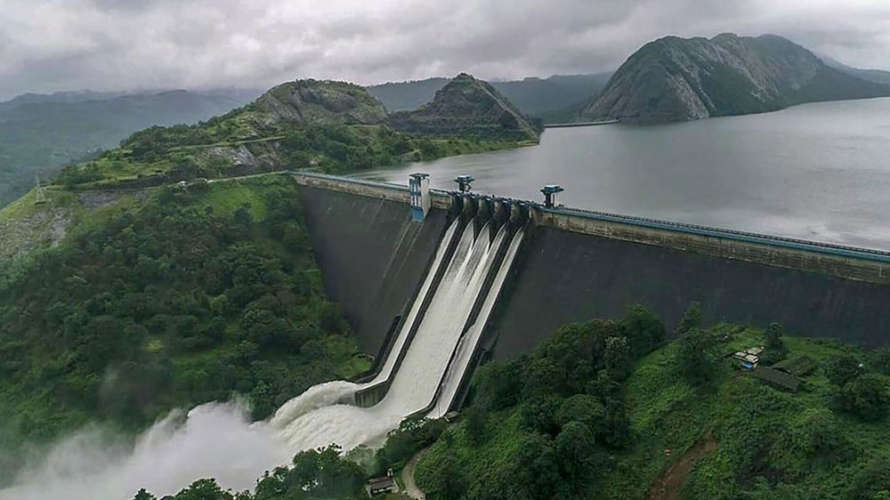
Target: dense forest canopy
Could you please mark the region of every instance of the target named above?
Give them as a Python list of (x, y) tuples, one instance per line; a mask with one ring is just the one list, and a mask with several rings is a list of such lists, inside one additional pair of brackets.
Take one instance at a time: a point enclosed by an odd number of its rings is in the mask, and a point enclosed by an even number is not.
[(83, 221), (65, 243), (0, 270), (0, 449), (10, 451), (3, 458), (16, 466), (13, 452), (23, 441), (46, 441), (96, 418), (127, 430), (139, 430), (170, 409), (230, 398), (234, 392), (248, 396), (254, 418), (263, 419), (284, 402), (313, 385), (326, 380), (351, 377), (368, 368), (336, 306), (326, 299), (292, 183), (282, 178), (194, 186), (190, 189), (158, 188), (139, 204), (125, 201), (105, 216)]

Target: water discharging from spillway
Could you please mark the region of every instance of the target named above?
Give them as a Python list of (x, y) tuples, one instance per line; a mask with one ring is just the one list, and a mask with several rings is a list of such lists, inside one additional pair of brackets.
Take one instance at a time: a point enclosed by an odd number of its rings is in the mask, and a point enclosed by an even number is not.
[[(503, 225), (495, 231), (487, 223), (476, 233), (472, 220), (464, 226), (448, 263), (443, 261), (452, 239), (460, 228), (460, 220), (455, 220), (450, 226), (438, 249), (434, 262), (379, 374), (371, 383), (360, 385), (336, 382), (317, 386), (282, 406), (271, 422), (294, 449), (306, 449), (336, 443), (347, 450), (361, 444), (376, 445), (407, 416), (429, 409), (432, 417), (441, 417), (450, 405), (500, 288), (506, 276), (522, 237), (522, 232), (518, 231), (511, 237), (508, 225)], [(341, 401), (360, 389), (384, 382), (392, 376), (391, 384), (383, 399), (372, 407), (362, 408), (348, 404), (330, 404), (331, 401)], [(473, 324), (464, 334), (466, 325), (504, 244), (509, 245)], [(412, 326), (418, 319), (424, 300), (429, 294), (427, 305), (398, 369), (394, 370), (398, 355), (407, 343)], [(440, 265), (446, 266), (437, 287), (433, 288), (435, 276)]]
[[(450, 225), (438, 247), (433, 263), (376, 378), (365, 385), (339, 381), (320, 384), (284, 404), (270, 421), (250, 424), (244, 406), (237, 403), (212, 403), (193, 408), (185, 419), (182, 412), (174, 412), (141, 435), (131, 449), (110, 445), (107, 439), (86, 428), (57, 444), (41, 462), (28, 467), (14, 482), (14, 487), (0, 490), (0, 500), (45, 499), (64, 497), (76, 500), (99, 498), (131, 498), (141, 486), (158, 495), (172, 494), (199, 477), (216, 477), (225, 488), (250, 489), (263, 471), (287, 463), (296, 452), (336, 443), (346, 451), (359, 445), (380, 446), (389, 431), (397, 427), (405, 417), (420, 412), (437, 419), (446, 413), (457, 393), (483, 329), (524, 235), (521, 229), (511, 234), (508, 223), (497, 229), (486, 224), (476, 233), (473, 220), (463, 223), (458, 219)], [(365, 409), (345, 402), (353, 402), (356, 391), (391, 381), (383, 400)]]

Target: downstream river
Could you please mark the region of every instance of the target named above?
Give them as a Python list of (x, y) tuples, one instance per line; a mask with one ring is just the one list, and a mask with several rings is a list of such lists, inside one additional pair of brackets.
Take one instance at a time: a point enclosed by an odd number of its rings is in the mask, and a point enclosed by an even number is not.
[(453, 189), (452, 179), (461, 173), (475, 176), (474, 191), (503, 196), (539, 200), (542, 184), (561, 184), (566, 190), (558, 200), (566, 206), (827, 242), (890, 250), (890, 98), (809, 104), (765, 114), (710, 119), (694, 122), (654, 126), (610, 125), (546, 130), (539, 146), (489, 153), (461, 156), (362, 173), (359, 177), (405, 184), (410, 172), (428, 172), (434, 187)]

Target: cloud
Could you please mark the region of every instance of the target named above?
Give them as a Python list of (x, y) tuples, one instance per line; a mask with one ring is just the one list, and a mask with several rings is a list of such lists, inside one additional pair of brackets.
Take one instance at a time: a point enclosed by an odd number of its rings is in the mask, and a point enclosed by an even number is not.
[(421, 0), (324, 0), (250, 0), (5, 0), (0, 17), (0, 98), (32, 90), (38, 92), (87, 88), (101, 90), (218, 86), (265, 87), (299, 77), (334, 78), (367, 83), (470, 72), (484, 78), (511, 78), (558, 73), (586, 73), (613, 69), (644, 42), (667, 34), (711, 36), (725, 30), (744, 34), (777, 33), (852, 64), (869, 67), (882, 64), (890, 44), (890, 4), (882, 0), (850, 0), (841, 4), (824, 0), (771, 1), (765, 0), (644, 0), (635, 2), (619, 0), (471, 0), (460, 2)]

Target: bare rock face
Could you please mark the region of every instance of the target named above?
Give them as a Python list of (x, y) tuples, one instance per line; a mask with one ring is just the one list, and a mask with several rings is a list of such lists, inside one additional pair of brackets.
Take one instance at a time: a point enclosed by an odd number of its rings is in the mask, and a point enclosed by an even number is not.
[(538, 130), (526, 116), (488, 83), (474, 78), (468, 74), (462, 73), (436, 92), (433, 101), (413, 111), (399, 112), (390, 115), (389, 123), (397, 130), (409, 133), (439, 135), (454, 135), (471, 134), (478, 137), (537, 141), (539, 137)]
[(716, 116), (766, 112), (805, 102), (882, 96), (890, 95), (890, 87), (863, 80), (828, 67), (816, 56), (804, 48), (778, 36), (740, 37), (733, 34), (721, 34), (711, 39), (667, 37), (648, 43), (631, 56), (617, 71), (599, 97), (582, 111), (582, 118), (590, 120), (616, 119), (633, 123), (648, 123), (692, 120)]
[(386, 112), (382, 104), (368, 93), (363, 87), (343, 82), (310, 80), (290, 82), (274, 87), (259, 98), (255, 104), (262, 117), (270, 124), (283, 121), (304, 124), (377, 124), (386, 121)]

